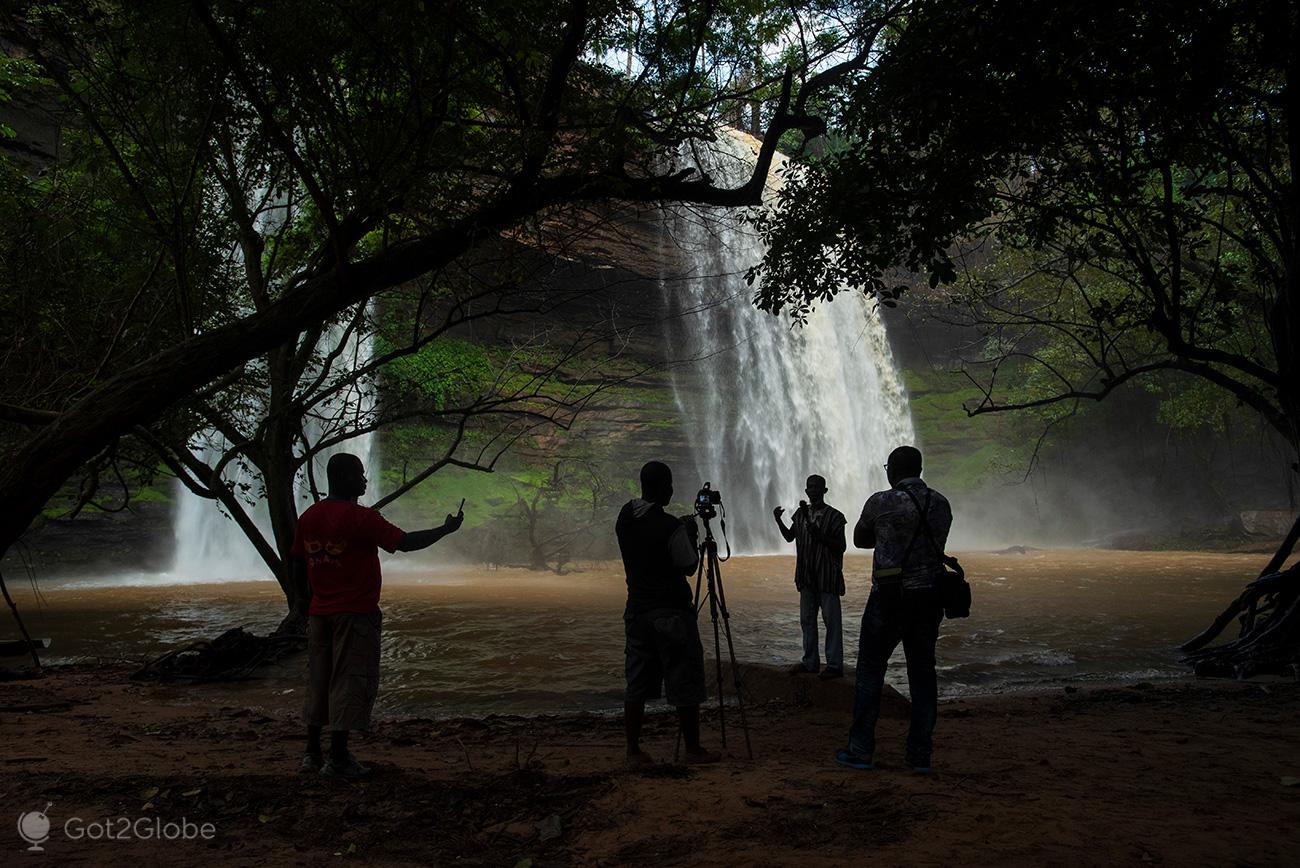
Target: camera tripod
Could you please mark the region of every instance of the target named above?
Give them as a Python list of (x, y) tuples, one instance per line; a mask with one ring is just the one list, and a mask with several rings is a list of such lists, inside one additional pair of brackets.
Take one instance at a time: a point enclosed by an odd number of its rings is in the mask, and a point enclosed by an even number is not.
[(717, 544), (711, 529), (708, 512), (698, 512), (704, 527), (704, 537), (699, 546), (699, 565), (696, 576), (694, 604), (697, 614), (701, 607), (701, 580), (706, 581), (703, 588), (709, 605), (715, 643), (715, 658), (719, 719), (722, 747), (726, 748), (726, 727), (723, 688), (723, 673), (719, 624), (721, 617), (721, 633), (725, 633), (733, 684), (738, 708), (741, 727), (745, 737), (747, 757), (752, 760), (753, 754), (745, 713), (738, 666), (735, 655), (717, 550)]

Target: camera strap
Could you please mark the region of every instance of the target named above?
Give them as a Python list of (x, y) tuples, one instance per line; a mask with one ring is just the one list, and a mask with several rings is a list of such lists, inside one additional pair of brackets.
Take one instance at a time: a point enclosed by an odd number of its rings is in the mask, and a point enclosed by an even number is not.
[(726, 528), (725, 513), (725, 505), (720, 504), (719, 519), (719, 526), (724, 538), (724, 543), (726, 550), (726, 557), (719, 557), (719, 562), (724, 562), (730, 559), (732, 554)]

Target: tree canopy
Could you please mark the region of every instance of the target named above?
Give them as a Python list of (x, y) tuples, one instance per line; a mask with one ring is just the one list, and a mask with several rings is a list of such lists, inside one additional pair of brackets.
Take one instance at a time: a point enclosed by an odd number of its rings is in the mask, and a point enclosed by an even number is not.
[[(0, 530), (0, 550), (9, 546), (63, 482), (186, 399), (206, 392), (248, 361), (274, 351), (299, 362), (325, 323), (386, 290), (435, 271), (502, 233), (524, 232), (560, 209), (606, 200), (757, 204), (776, 144), (792, 130), (821, 128), (807, 112), (817, 94), (868, 60), (883, 22), (872, 3), (819, 4), (809, 9), (743, 0), (642, 5), (628, 2), (379, 3), (150, 2), (112, 5), (75, 1), (21, 5), (0, 30), (6, 53), (2, 98), (24, 110), (4, 155), (4, 251), (19, 265), (4, 276), (5, 327), (12, 342), (0, 395), (7, 461), (0, 473), (0, 495), (8, 505)], [(725, 189), (678, 158), (682, 143), (711, 141), (718, 120), (760, 92), (775, 95), (763, 112), (763, 146), (749, 182)], [(601, 58), (631, 42), (637, 63), (623, 70)], [(771, 59), (759, 50), (779, 33), (786, 48)]]
[[(1102, 398), (1125, 382), (1169, 371), (1200, 378), (1253, 410), (1292, 445), (1300, 449), (1300, 196), (1293, 174), (1300, 109), (1300, 17), (1293, 3), (1219, 0), (1045, 4), (1016, 0), (971, 4), (938, 1), (915, 4), (899, 16), (878, 66), (854, 74), (831, 121), (839, 147), (798, 164), (781, 193), (778, 208), (759, 221), (772, 249), (757, 272), (759, 305), (800, 315), (843, 288), (856, 287), (892, 304), (914, 273), (947, 290), (950, 301), (987, 336), (978, 374), (985, 398), (967, 409), (976, 413)], [(1010, 393), (998, 375), (1010, 365), (1034, 372), (1031, 389)]]

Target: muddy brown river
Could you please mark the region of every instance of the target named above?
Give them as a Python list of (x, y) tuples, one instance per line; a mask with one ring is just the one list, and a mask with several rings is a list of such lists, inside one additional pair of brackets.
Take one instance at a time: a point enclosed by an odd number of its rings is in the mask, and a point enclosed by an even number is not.
[[(414, 565), (394, 557), (387, 562), (382, 607), (385, 613), (384, 671), (379, 710), (391, 714), (601, 710), (621, 703), (623, 576), (620, 563), (594, 563), (564, 577), (527, 571)], [(940, 690), (945, 695), (1039, 687), (1076, 679), (1148, 680), (1184, 674), (1174, 646), (1202, 630), (1261, 568), (1265, 555), (1061, 550), (1015, 554), (967, 553), (959, 555), (974, 586), (972, 617), (944, 623), (939, 644)], [(36, 592), (26, 581), (10, 579), (12, 592), (33, 634), (52, 638), (49, 662), (102, 659), (146, 660), (183, 643), (238, 625), (265, 632), (279, 621), (284, 607), (278, 586), (272, 581), (184, 583), (167, 576), (138, 575), (73, 580), (41, 579)], [(799, 658), (798, 598), (793, 586), (793, 557), (735, 557), (722, 566), (737, 654), (740, 659), (785, 664)], [(854, 662), (861, 613), (869, 587), (869, 556), (846, 557), (845, 638), (847, 666)], [(264, 686), (291, 698), (301, 695), (302, 657), (263, 675)], [(906, 690), (901, 648), (891, 663), (890, 682)], [(701, 633), (711, 654), (712, 634), (706, 610), (701, 616)]]

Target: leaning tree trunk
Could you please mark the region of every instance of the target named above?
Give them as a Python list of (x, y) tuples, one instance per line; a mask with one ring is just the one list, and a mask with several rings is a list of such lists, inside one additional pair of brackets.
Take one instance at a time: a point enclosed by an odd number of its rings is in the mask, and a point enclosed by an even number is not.
[[(1246, 678), (1259, 674), (1289, 674), (1300, 677), (1300, 564), (1282, 569), (1300, 537), (1299, 516), (1281, 545), (1263, 572), (1204, 632), (1181, 646), (1186, 662), (1193, 666), (1196, 675)], [(1209, 645), (1236, 617), (1241, 625), (1238, 638), (1220, 645)]]

